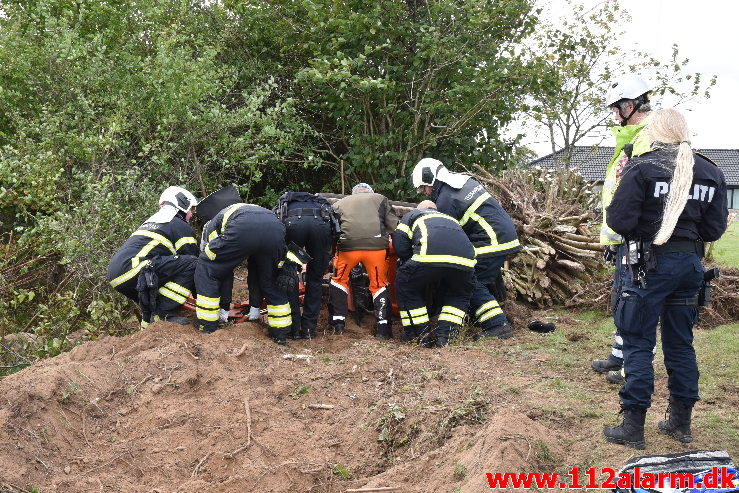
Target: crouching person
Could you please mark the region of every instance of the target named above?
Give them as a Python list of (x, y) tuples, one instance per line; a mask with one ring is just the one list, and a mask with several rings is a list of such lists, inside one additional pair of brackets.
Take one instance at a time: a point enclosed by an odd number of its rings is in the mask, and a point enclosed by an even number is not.
[(285, 345), (291, 321), (291, 312), (286, 293), (276, 286), (282, 260), (286, 255), (285, 228), (275, 214), (265, 208), (251, 204), (235, 203), (223, 209), (211, 219), (202, 233), (208, 242), (200, 255), (195, 275), (195, 283), (197, 295), (196, 326), (208, 334), (218, 329), (221, 296), (231, 296), (221, 292), (224, 287), (230, 287), (231, 283), (222, 281), (232, 278), (234, 269), (247, 258), (252, 258), (256, 267), (260, 289), (267, 301), (269, 334), (277, 344)]
[(456, 333), (468, 308), (474, 285), (475, 249), (460, 225), (453, 217), (438, 212), (434, 203), (428, 200), (420, 203), (415, 210), (410, 212), (403, 217), (392, 237), (395, 251), (402, 263), (396, 274), (396, 295), (406, 340), (417, 341), (429, 348), (433, 343), (426, 301), (426, 286), (442, 283), (443, 287), (439, 294), (441, 309), (435, 333), (437, 347), (447, 346), (451, 334)]
[(197, 200), (191, 193), (181, 187), (167, 187), (160, 197), (160, 210), (143, 223), (124, 243), (110, 261), (107, 272), (107, 279), (113, 288), (139, 304), (142, 311), (141, 329), (145, 328), (152, 322), (160, 319), (185, 325), (189, 324), (188, 318), (179, 316), (179, 310), (193, 290), (198, 250), (194, 234), (189, 222)]

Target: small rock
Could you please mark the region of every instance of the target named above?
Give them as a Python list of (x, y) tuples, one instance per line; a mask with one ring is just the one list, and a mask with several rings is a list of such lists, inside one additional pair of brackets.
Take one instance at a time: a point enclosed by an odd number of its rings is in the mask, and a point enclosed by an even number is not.
[(71, 473), (71, 467), (68, 465), (64, 467), (64, 473), (68, 475)]

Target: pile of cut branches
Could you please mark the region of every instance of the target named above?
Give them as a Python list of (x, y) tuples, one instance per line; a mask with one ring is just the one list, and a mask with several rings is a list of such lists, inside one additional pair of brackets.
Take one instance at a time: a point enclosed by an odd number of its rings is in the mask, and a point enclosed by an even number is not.
[(602, 261), (602, 247), (599, 243), (600, 222), (594, 212), (599, 199), (592, 186), (573, 170), (522, 169), (510, 170), (500, 178), (477, 166), (475, 176), (496, 198), (514, 220), (523, 249), (509, 260), (509, 265), (504, 274), (507, 287), (514, 296), (538, 307), (588, 305), (607, 306), (609, 294), (608, 280), (612, 275)]
[[(699, 328), (710, 328), (728, 323), (733, 323), (739, 320), (739, 269), (733, 268), (722, 268), (720, 278), (711, 281), (713, 286), (711, 290), (711, 306), (701, 309)], [(709, 268), (714, 265), (708, 265)]]

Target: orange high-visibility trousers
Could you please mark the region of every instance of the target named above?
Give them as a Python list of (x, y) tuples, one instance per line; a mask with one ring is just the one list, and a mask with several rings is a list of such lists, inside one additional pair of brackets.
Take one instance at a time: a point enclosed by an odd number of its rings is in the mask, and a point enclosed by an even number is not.
[(335, 263), (336, 275), (331, 279), (331, 283), (340, 285), (346, 293), (348, 291), (350, 272), (359, 262), (362, 262), (367, 272), (369, 279), (369, 289), (373, 296), (382, 288), (388, 286), (387, 272), (388, 274), (388, 264), (386, 260), (386, 250), (359, 250), (355, 251), (339, 251), (335, 259)]

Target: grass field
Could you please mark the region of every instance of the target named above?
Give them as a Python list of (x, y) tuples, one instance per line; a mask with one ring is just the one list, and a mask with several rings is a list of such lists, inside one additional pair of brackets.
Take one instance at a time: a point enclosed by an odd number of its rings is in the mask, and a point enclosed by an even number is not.
[(713, 256), (720, 266), (727, 267), (739, 268), (739, 221), (735, 221), (730, 223), (729, 227), (722, 237), (715, 245), (712, 252)]

